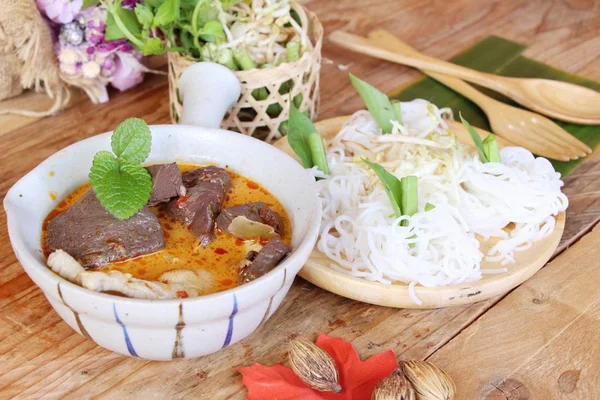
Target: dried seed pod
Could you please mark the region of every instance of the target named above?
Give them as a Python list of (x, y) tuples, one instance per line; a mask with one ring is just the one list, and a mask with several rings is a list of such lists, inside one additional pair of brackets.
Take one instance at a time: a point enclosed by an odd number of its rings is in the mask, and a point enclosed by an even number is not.
[(378, 383), (372, 395), (372, 400), (415, 400), (415, 392), (411, 384), (405, 376), (401, 368), (396, 368), (388, 376)]
[(405, 375), (412, 385), (415, 391), (418, 400), (451, 400), (455, 397), (456, 389), (455, 385), (451, 378), (443, 371), (431, 363), (426, 361), (413, 360), (404, 362), (402, 367)]
[(338, 381), (339, 377), (338, 371), (334, 360), (323, 350), (311, 342), (300, 340), (294, 340), (290, 342), (289, 356), (291, 368), (298, 377), (305, 383), (312, 388), (319, 391), (332, 391), (337, 393), (341, 393), (341, 386)]

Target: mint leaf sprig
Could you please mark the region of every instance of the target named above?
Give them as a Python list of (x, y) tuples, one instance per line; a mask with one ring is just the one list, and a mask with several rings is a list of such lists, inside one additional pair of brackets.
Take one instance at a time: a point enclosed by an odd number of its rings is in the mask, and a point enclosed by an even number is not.
[(117, 219), (125, 220), (133, 216), (147, 204), (152, 191), (152, 182), (151, 177), (147, 170), (140, 165), (148, 157), (151, 147), (151, 135), (149, 127), (144, 120), (137, 118), (129, 118), (118, 125), (111, 137), (111, 146), (113, 153), (106, 151), (99, 151), (94, 157), (89, 176), (91, 185), (98, 199), (104, 208)]
[(467, 129), (475, 145), (481, 160), (483, 163), (494, 162), (501, 162), (498, 142), (495, 134), (491, 133), (482, 141), (481, 138), (477, 132), (462, 116), (463, 115), (459, 113), (460, 118), (463, 124)]

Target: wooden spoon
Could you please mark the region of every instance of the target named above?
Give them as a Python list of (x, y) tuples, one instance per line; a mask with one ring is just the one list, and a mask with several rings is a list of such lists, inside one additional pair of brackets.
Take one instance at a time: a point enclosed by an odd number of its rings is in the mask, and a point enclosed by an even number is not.
[(481, 72), (430, 57), (420, 53), (410, 56), (395, 53), (376, 45), (366, 38), (341, 31), (334, 31), (329, 37), (331, 41), (347, 49), (391, 61), (430, 71), (457, 77), (488, 88), (498, 92), (535, 111), (560, 120), (581, 124), (600, 124), (600, 93), (580, 86), (558, 81), (539, 79), (509, 78)]
[[(592, 152), (589, 147), (549, 119), (535, 113), (507, 105), (485, 95), (459, 79), (450, 77), (445, 75), (424, 70), (423, 72), (471, 100), (481, 108), (487, 115), (493, 131), (500, 136), (506, 138), (516, 145), (524, 147), (536, 154), (554, 159), (566, 161), (584, 156)], [(374, 30), (368, 36), (372, 43), (399, 54), (410, 56), (418, 54), (416, 50), (401, 41), (388, 31), (382, 30)]]

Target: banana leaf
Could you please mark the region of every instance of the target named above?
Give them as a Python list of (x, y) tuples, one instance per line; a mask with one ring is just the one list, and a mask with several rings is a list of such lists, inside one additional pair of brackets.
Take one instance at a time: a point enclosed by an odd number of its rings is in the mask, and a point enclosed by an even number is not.
[[(595, 90), (600, 91), (600, 83), (581, 77), (522, 56), (525, 49), (524, 45), (495, 36), (489, 36), (450, 61), (454, 63), (484, 72), (514, 77), (533, 78), (544, 78), (558, 80), (578, 84)], [(454, 112), (456, 118), (460, 112), (474, 126), (490, 130), (490, 126), (486, 117), (479, 107), (459, 94), (430, 78), (424, 77), (392, 93), (391, 97), (403, 101), (409, 101), (415, 98), (424, 98), (440, 107), (450, 107)], [(566, 130), (588, 145), (595, 151), (600, 148), (600, 126), (585, 126), (555, 121)], [(585, 160), (581, 159), (566, 162), (550, 160), (556, 169), (563, 177), (569, 174)], [(481, 91), (490, 96), (509, 104), (517, 106), (514, 102), (492, 91), (478, 87)]]

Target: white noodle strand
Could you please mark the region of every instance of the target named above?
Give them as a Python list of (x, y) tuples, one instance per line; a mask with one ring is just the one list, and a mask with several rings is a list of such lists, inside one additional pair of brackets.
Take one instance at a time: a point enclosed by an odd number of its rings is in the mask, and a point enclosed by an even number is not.
[[(409, 284), (409, 293), (414, 303), (421, 304), (414, 289), (416, 285), (430, 287), (476, 281), (484, 274), (505, 273), (506, 268), (480, 269), (482, 260), (504, 264), (514, 262), (515, 252), (526, 250), (535, 242), (552, 233), (555, 225), (555, 216), (566, 209), (569, 200), (561, 193), (562, 181), (547, 159), (535, 158), (527, 149), (512, 147), (501, 149), (502, 163), (482, 163), (476, 154), (471, 154), (466, 146), (457, 143), (442, 117), (453, 114), (449, 109), (440, 110), (425, 100), (419, 99), (401, 104), (402, 124), (393, 120), (393, 134), (383, 135), (370, 114), (365, 109), (352, 115), (336, 136), (326, 142), (330, 172), (327, 176), (314, 167), (310, 172), (321, 179), (317, 184), (323, 207), (323, 219), (317, 248), (332, 261), (331, 268), (350, 275), (385, 284), (401, 281)], [(395, 217), (383, 186), (373, 171), (362, 162), (364, 158), (380, 163), (398, 178), (412, 174), (418, 177), (419, 211), (412, 216)], [(481, 252), (479, 238), (495, 240), (487, 254)], [(425, 212), (427, 202), (435, 207)], [(408, 220), (408, 226), (399, 226), (402, 220)]]

